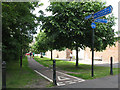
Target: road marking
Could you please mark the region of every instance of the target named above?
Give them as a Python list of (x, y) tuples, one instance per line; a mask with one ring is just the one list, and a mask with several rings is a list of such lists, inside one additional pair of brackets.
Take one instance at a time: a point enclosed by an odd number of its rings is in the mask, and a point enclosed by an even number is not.
[(86, 81), (84, 79), (78, 78), (67, 74), (57, 71), (55, 72), (57, 72), (64, 75), (74, 78), (81, 81)]
[[(65, 81), (65, 83), (64, 82), (59, 82), (57, 83), (57, 86), (62, 86), (67, 84), (64, 83), (73, 84), (73, 83), (76, 83), (75, 81), (82, 82), (85, 81), (85, 80), (73, 76), (71, 76), (64, 73), (58, 71), (55, 71), (61, 74), (77, 79), (77, 80), (73, 80), (73, 81)], [(51, 82), (53, 82), (53, 80), (42, 74), (36, 70), (34, 70), (34, 71), (43, 77)], [(58, 79), (59, 81), (71, 79), (70, 78), (66, 78), (66, 77), (58, 76)], [(74, 82), (73, 81), (74, 81)]]
[(36, 70), (34, 70), (34, 71), (43, 77), (51, 82), (53, 82), (53, 80), (52, 80), (46, 76), (42, 74)]
[(59, 86), (61, 86), (66, 85), (62, 82), (58, 82), (57, 85)]
[(77, 82), (83, 82), (83, 80), (79, 81)]
[(71, 78), (67, 78), (62, 76), (58, 76), (58, 80), (62, 81), (63, 80), (69, 80)]
[(69, 81), (64, 81), (67, 83), (72, 84), (77, 82)]

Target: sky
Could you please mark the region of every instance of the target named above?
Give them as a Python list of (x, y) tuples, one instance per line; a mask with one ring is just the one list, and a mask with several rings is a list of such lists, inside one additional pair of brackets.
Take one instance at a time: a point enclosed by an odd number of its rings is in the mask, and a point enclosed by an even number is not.
[[(103, 0), (101, 1), (106, 1), (106, 6), (112, 5), (113, 9), (112, 13), (113, 13), (116, 18), (118, 18), (118, 3), (120, 0)], [(39, 10), (43, 10), (47, 16), (51, 15), (53, 13), (49, 12), (46, 12), (45, 10), (50, 4), (50, 2), (47, 2), (50, 0), (42, 0), (39, 2), (45, 4), (39, 8), (36, 8), (34, 12), (32, 13), (34, 13), (38, 16), (40, 15), (37, 13)], [(115, 20), (116, 24), (114, 27), (113, 25), (113, 29), (115, 29), (115, 31), (118, 31), (118, 19), (116, 21)], [(40, 33), (38, 32), (40, 31), (38, 27), (37, 33)], [(36, 36), (36, 35), (35, 34), (35, 36)]]

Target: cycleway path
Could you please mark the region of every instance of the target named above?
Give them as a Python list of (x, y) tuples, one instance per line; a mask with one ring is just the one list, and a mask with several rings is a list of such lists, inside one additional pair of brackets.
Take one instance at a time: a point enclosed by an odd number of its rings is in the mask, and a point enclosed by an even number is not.
[[(28, 55), (28, 61), (29, 67), (30, 67), (37, 73), (43, 77), (51, 82), (53, 82), (53, 70), (49, 68), (45, 67), (44, 66), (40, 64), (32, 58), (31, 59)], [(85, 81), (84, 79), (78, 78), (64, 73), (56, 70), (56, 78), (57, 86), (70, 85), (70, 84), (81, 83)]]
[(116, 88), (120, 88), (118, 87), (120, 84), (119, 80), (118, 82), (119, 77), (118, 79), (119, 76), (117, 75), (113, 75), (115, 76), (108, 76), (101, 78), (99, 78), (91, 80), (86, 80), (85, 82), (81, 83), (76, 83), (71, 85), (59, 86), (53, 87), (56, 88), (97, 88), (95, 89), (100, 88), (109, 88), (111, 90), (110, 88), (115, 88), (112, 90), (117, 90), (115, 89), (119, 90)]

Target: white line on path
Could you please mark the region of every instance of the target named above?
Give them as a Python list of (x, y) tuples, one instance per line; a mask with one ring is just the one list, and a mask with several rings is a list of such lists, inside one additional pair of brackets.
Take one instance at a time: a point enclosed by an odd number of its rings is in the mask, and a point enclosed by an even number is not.
[(62, 86), (66, 84), (62, 82), (58, 82), (57, 85), (60, 86)]
[(84, 81), (86, 80), (82, 79), (69, 75), (58, 71), (55, 72), (57, 72), (64, 75), (74, 78), (78, 80)]
[[(74, 78), (78, 80), (81, 80), (77, 82), (82, 82), (86, 80), (84, 80), (70, 75), (67, 75), (67, 74), (57, 71), (56, 72), (70, 77)], [(36, 70), (34, 70), (34, 71), (43, 77), (51, 82), (53, 82), (53, 80), (42, 74)], [(57, 85), (59, 86), (66, 85), (66, 84), (62, 82), (58, 82)], [(75, 83), (76, 82), (67, 81), (65, 82), (69, 82), (69, 84)], [(76, 81), (76, 80), (75, 79), (75, 81)]]
[(53, 82), (53, 80), (47, 77), (36, 70), (34, 70), (34, 71), (43, 77), (51, 82)]
[(58, 80), (62, 81), (65, 80), (69, 80), (71, 78), (67, 78), (62, 76), (58, 76)]

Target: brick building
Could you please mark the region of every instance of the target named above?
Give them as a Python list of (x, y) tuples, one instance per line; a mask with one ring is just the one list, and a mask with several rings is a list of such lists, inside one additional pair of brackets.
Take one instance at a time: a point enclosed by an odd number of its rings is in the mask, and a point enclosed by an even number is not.
[[(104, 62), (109, 62), (110, 61), (110, 57), (113, 57), (114, 64), (115, 63), (119, 62), (118, 61), (118, 55), (120, 58), (120, 54), (118, 54), (118, 42), (116, 42), (116, 46), (109, 47), (105, 48), (107, 49), (101, 52), (94, 52), (94, 59), (96, 60), (100, 60)], [(84, 54), (84, 59), (86, 60), (87, 59), (91, 59), (92, 57), (92, 53), (89, 48), (86, 48)]]
[[(65, 49), (67, 50), (61, 51), (53, 50), (53, 58), (57, 58), (68, 59), (70, 55), (71, 50), (69, 49)], [(47, 51), (46, 54), (47, 57), (51, 57), (51, 52), (49, 51)]]
[[(120, 42), (119, 45), (117, 41), (116, 43), (116, 46), (109, 47), (105, 48), (107, 49), (101, 52), (94, 52), (94, 59), (96, 60), (100, 60), (104, 62), (109, 62), (110, 61), (110, 57), (113, 57), (113, 62), (116, 63), (118, 62), (118, 57), (120, 60), (120, 48), (117, 47), (120, 46)], [(70, 55), (71, 50), (69, 49), (65, 49), (67, 50), (61, 51), (53, 50), (53, 58), (59, 58), (68, 59)], [(90, 48), (86, 48), (85, 50), (81, 50), (81, 48), (78, 54), (79, 56), (79, 60), (91, 60), (92, 56), (92, 51), (91, 53)], [(72, 50), (72, 53), (75, 60), (76, 57), (76, 51), (74, 50)], [(48, 51), (47, 53), (46, 51), (46, 56), (50, 57), (51, 55), (50, 51)]]

